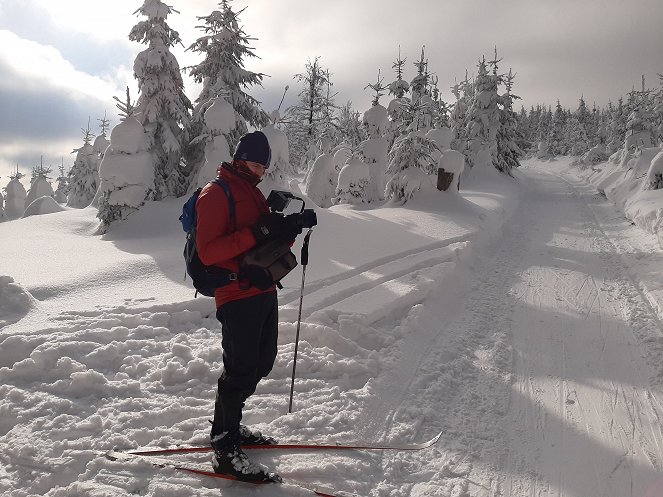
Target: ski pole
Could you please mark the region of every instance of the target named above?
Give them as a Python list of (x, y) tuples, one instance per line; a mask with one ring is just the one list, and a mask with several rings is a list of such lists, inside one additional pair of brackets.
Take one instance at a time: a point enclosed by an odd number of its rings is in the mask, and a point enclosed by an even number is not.
[(298, 317), (296, 332), (293, 366), (288, 413), (292, 413), (293, 398), (294, 392), (294, 386), (296, 371), (296, 367), (298, 351), (298, 346), (300, 334), (303, 300), (305, 280), (306, 270), (308, 264), (309, 254), (309, 243), (312, 230), (310, 228), (304, 239), (301, 251), (302, 273), (302, 279), (301, 284)]

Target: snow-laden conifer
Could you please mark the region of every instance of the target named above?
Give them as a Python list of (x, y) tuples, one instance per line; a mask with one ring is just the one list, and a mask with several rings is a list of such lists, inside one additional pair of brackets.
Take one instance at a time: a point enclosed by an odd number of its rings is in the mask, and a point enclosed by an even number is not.
[(322, 154), (318, 156), (313, 163), (305, 180), (305, 187), (307, 196), (320, 207), (327, 208), (332, 205), (332, 198), (334, 197), (337, 185), (336, 180), (338, 176), (334, 166), (334, 158), (331, 149), (331, 141), (326, 137), (322, 137), (321, 144)]
[(170, 48), (181, 42), (178, 32), (170, 28), (166, 21), (169, 14), (177, 11), (160, 0), (144, 0), (143, 5), (133, 13), (148, 18), (139, 22), (133, 27), (128, 39), (148, 45), (148, 48), (138, 54), (134, 63), (134, 75), (138, 82), (139, 96), (137, 102), (137, 114), (148, 137), (149, 150), (154, 156), (154, 198), (158, 200), (171, 195), (178, 196), (185, 195), (191, 172), (183, 167), (182, 156), (184, 148), (189, 142), (188, 132), (191, 104), (184, 92), (184, 87), (179, 65)]
[(25, 201), (25, 209), (33, 202), (39, 198), (45, 196), (54, 197), (54, 192), (50, 180), (51, 168), (45, 167), (42, 162), (40, 165), (33, 168), (32, 173), (32, 177), (30, 189), (27, 193)]
[(10, 181), (4, 189), (6, 194), (5, 197), (5, 215), (8, 220), (12, 220), (20, 218), (23, 214), (25, 210), (25, 201), (27, 194), (24, 186), (20, 181), (24, 175), (18, 171), (18, 165), (16, 171), (10, 175)]
[(125, 102), (114, 96), (120, 113), (120, 122), (111, 132), (110, 143), (99, 168), (101, 183), (99, 189), (98, 212), (97, 216), (101, 222), (100, 232), (106, 232), (115, 223), (124, 219), (143, 205), (146, 199), (152, 198), (154, 187), (154, 157), (149, 151), (149, 140), (142, 124), (137, 118), (137, 111), (130, 99), (129, 88), (127, 88)]
[(204, 155), (205, 161), (198, 171), (189, 188), (191, 192), (213, 180), (217, 175), (219, 165), (232, 159), (232, 151), (228, 139), (236, 133), (238, 122), (238, 115), (229, 101), (222, 97), (215, 97), (207, 107), (203, 119), (204, 124), (208, 138), (205, 143)]
[(64, 164), (58, 167), (59, 173), (58, 177), (56, 178), (57, 186), (54, 195), (55, 200), (59, 203), (66, 203), (69, 190), (69, 175), (65, 171)]
[(387, 182), (385, 190), (385, 197), (405, 203), (419, 190), (426, 185), (432, 185), (428, 176), (436, 173), (437, 160), (432, 156), (437, 147), (434, 141), (425, 136), (426, 132), (418, 127), (422, 122), (420, 116), (423, 111), (424, 106), (420, 104), (410, 103), (404, 107), (404, 131), (395, 141), (388, 155), (389, 164), (387, 170)]
[(513, 169), (520, 166), (520, 157), (524, 154), (518, 145), (519, 138), (518, 133), (517, 116), (513, 110), (513, 101), (520, 98), (512, 93), (515, 76), (511, 70), (504, 80), (506, 88), (506, 92), (499, 97), (499, 114), (500, 118), (498, 132), (496, 137), (497, 145), (497, 153), (495, 166), (499, 171), (510, 174)]
[(547, 140), (549, 144), (549, 151), (551, 156), (566, 155), (568, 151), (567, 144), (565, 140), (566, 118), (566, 114), (558, 99), (553, 118), (552, 125)]
[(498, 107), (498, 76), (494, 74), (489, 74), (486, 67), (486, 62), (483, 58), (478, 64), (478, 74), (475, 81), (475, 92), (467, 111), (466, 126), (468, 145), (465, 153), (469, 167), (473, 167), (477, 162), (477, 156), (483, 150), (488, 150), (492, 162), (497, 168), (497, 135), (500, 124), (500, 113)]
[(453, 140), (450, 148), (464, 153), (467, 147), (467, 137), (466, 122), (469, 103), (472, 96), (473, 86), (468, 80), (466, 75), (465, 81), (457, 83), (451, 88), (452, 92), (456, 98), (450, 117), (450, 124), (453, 135)]
[(652, 123), (652, 117), (650, 96), (650, 92), (645, 89), (644, 75), (642, 83), (642, 90), (638, 92), (634, 90), (630, 91), (628, 105), (630, 109), (626, 124), (625, 140), (624, 147), (627, 152), (639, 147), (644, 148), (651, 147), (654, 143), (654, 127)]
[(359, 157), (351, 157), (339, 172), (338, 181), (333, 200), (333, 204), (346, 204), (357, 205), (369, 202), (368, 191), (368, 186), (370, 182), (370, 171), (368, 165), (363, 162)]
[(386, 185), (386, 172), (388, 161), (388, 139), (384, 136), (388, 128), (388, 112), (386, 108), (380, 104), (377, 97), (376, 97), (371, 108), (364, 113), (363, 120), (368, 138), (359, 144), (358, 150), (361, 158), (364, 163), (368, 165), (370, 181), (367, 194), (369, 202), (382, 200)]
[(99, 185), (99, 160), (92, 144), (92, 139), (94, 135), (90, 130), (88, 121), (88, 125), (86, 129), (81, 128), (84, 140), (83, 146), (72, 151), (76, 156), (74, 163), (70, 171), (70, 186), (67, 203), (68, 207), (80, 208), (84, 208), (90, 205), (94, 198)]
[(99, 160), (103, 159), (104, 154), (110, 143), (107, 136), (108, 132), (110, 128), (110, 122), (107, 118), (105, 114), (103, 119), (98, 119), (101, 132), (94, 140), (93, 147), (98, 156)]
[(249, 44), (253, 39), (245, 33), (240, 25), (239, 16), (243, 11), (236, 12), (232, 9), (230, 0), (222, 0), (218, 5), (218, 9), (205, 16), (199, 16), (198, 19), (202, 24), (197, 27), (204, 33), (187, 49), (203, 55), (203, 60), (196, 65), (186, 68), (195, 81), (203, 86), (196, 100), (189, 128), (190, 143), (185, 157), (195, 175), (205, 162), (205, 151), (209, 142), (216, 138), (206, 124), (204, 117), (207, 110), (217, 98), (221, 97), (228, 101), (236, 112), (236, 125), (224, 136), (231, 150), (235, 149), (240, 137), (248, 131), (247, 124), (258, 129), (268, 125), (269, 117), (262, 109), (259, 102), (246, 91), (253, 86), (261, 86), (265, 75), (247, 70), (244, 65), (246, 59), (257, 57)]

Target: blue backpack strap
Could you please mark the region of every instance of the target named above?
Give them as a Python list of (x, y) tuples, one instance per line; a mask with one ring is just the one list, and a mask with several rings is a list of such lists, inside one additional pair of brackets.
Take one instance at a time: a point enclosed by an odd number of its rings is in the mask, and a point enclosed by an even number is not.
[(224, 191), (227, 197), (230, 214), (232, 225), (232, 230), (235, 231), (237, 227), (236, 217), (235, 204), (233, 196), (230, 187), (226, 181), (218, 177), (212, 181), (221, 187)]

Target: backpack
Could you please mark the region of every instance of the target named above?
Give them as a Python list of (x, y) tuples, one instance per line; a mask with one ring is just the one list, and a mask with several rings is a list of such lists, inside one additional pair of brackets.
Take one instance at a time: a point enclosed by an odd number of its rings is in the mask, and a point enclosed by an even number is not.
[[(179, 219), (186, 234), (186, 240), (183, 253), (186, 266), (186, 272), (190, 277), (196, 290), (195, 297), (199, 293), (209, 297), (213, 297), (216, 289), (229, 284), (238, 279), (237, 273), (215, 266), (207, 266), (200, 260), (196, 244), (197, 213), (196, 208), (196, 203), (202, 188), (198, 188), (183, 205), (182, 213)], [(235, 230), (236, 224), (235, 203), (229, 186), (222, 178), (217, 178), (211, 182), (222, 187), (227, 197), (231, 221)]]

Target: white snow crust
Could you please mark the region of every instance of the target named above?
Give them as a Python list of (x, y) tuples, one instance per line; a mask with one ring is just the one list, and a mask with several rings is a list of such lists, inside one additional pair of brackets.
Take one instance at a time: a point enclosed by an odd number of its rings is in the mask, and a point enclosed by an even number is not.
[[(287, 483), (256, 488), (155, 467), (144, 461), (113, 462), (103, 456), (110, 449), (186, 445), (207, 446), (217, 380), (222, 368), (221, 332), (212, 299), (198, 298), (183, 277), (181, 198), (148, 203), (106, 236), (95, 235), (98, 224), (95, 208), (73, 209), (0, 224), (0, 464), (0, 496), (105, 497), (125, 495), (195, 497), (308, 496), (288, 480), (360, 495), (404, 497), (556, 496), (560, 497), (653, 496), (660, 488), (663, 463), (663, 346), (663, 253), (655, 232), (644, 231), (623, 216), (648, 199), (651, 213), (663, 204), (656, 190), (642, 190), (643, 179), (658, 151), (646, 149), (631, 164), (632, 172), (611, 161), (591, 167), (571, 166), (568, 157), (552, 161), (529, 160), (510, 179), (491, 168), (463, 178), (463, 189), (455, 196), (424, 187), (404, 207), (391, 203), (375, 208), (344, 204), (316, 210), (319, 222), (312, 234), (303, 305), (293, 414), (287, 413), (302, 273), (301, 266), (287, 276), (279, 296), (279, 353), (273, 370), (247, 402), (243, 422), (281, 440), (410, 442), (442, 435), (434, 447), (418, 452), (343, 452), (251, 451), (251, 459), (283, 474)], [(200, 469), (211, 470), (208, 453), (174, 458)], [(292, 251), (299, 256), (301, 236)]]

